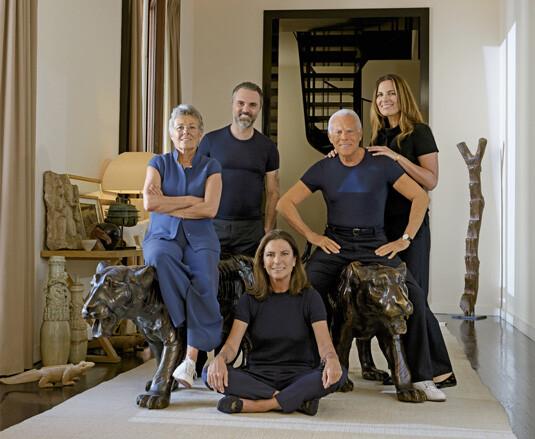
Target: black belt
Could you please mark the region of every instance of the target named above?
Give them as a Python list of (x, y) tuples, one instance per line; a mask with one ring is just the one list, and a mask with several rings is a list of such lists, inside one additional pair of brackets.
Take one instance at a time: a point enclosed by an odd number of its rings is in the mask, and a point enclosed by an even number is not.
[(358, 227), (352, 228), (336, 226), (331, 225), (327, 225), (328, 229), (335, 233), (339, 233), (350, 234), (357, 236), (362, 235), (375, 235), (384, 233), (384, 227), (372, 227), (366, 228)]

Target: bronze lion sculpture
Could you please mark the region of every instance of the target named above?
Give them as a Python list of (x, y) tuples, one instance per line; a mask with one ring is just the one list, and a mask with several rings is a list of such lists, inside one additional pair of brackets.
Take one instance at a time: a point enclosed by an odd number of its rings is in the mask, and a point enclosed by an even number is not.
[[(407, 271), (404, 262), (396, 268), (388, 267), (377, 264), (363, 265), (358, 262), (353, 262), (344, 268), (338, 289), (330, 298), (333, 309), (331, 328), (333, 341), (342, 365), (349, 369), (349, 356), (352, 340), (355, 339), (362, 371), (363, 379), (381, 381), (389, 377), (388, 372), (377, 369), (374, 363), (371, 350), (371, 340), (376, 335), (380, 347), (387, 360), (399, 401), (422, 402), (426, 400), (425, 394), (421, 391), (413, 388), (410, 372), (407, 364), (401, 336), (407, 332), (406, 320), (413, 311), (413, 307), (408, 298), (408, 292), (405, 281)], [(349, 391), (353, 389), (353, 382), (348, 378), (341, 391)]]
[[(162, 299), (158, 283), (155, 279), (155, 269), (151, 266), (112, 266), (107, 262), (100, 262), (91, 283), (91, 290), (82, 312), (84, 318), (93, 320), (93, 336), (98, 337), (110, 337), (117, 323), (122, 319), (132, 319), (149, 345), (156, 359), (157, 369), (151, 381), (147, 382), (144, 394), (139, 395), (136, 402), (139, 406), (151, 409), (163, 409), (169, 405), (171, 389), (176, 388), (172, 373), (185, 356), (186, 348), (186, 332), (184, 328), (175, 328)], [(220, 276), (218, 298), (224, 320), (223, 333), (228, 334), (232, 322), (235, 305), (245, 290), (245, 282), (252, 282), (252, 260), (244, 256), (234, 256), (229, 259), (221, 261), (219, 265)], [(242, 346), (245, 359), (249, 350), (247, 336)]]

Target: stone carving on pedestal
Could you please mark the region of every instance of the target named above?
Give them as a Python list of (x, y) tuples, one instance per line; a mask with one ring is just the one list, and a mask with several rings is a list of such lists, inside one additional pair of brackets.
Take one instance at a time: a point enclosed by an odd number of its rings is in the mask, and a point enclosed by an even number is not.
[(79, 198), (78, 187), (70, 183), (69, 177), (65, 174), (60, 175), (47, 170), (44, 174), (44, 197), (46, 208), (46, 244), (49, 250), (68, 249), (82, 249), (82, 223), (79, 208)]
[(87, 337), (87, 324), (85, 320), (82, 316), (82, 310), (84, 302), (83, 291), (84, 289), (82, 284), (78, 282), (78, 275), (76, 275), (74, 283), (70, 285), (69, 289), (71, 294), (70, 307), (70, 345), (69, 362), (76, 364), (85, 360), (87, 353), (88, 338)]
[(70, 295), (67, 282), (67, 274), (65, 271), (65, 257), (61, 256), (53, 256), (49, 258), (49, 276), (43, 291), (46, 297), (46, 302), (43, 314), (43, 321), (40, 334), (41, 355), (42, 361), (44, 366), (66, 364), (69, 357), (70, 349), (70, 340), (69, 311)]

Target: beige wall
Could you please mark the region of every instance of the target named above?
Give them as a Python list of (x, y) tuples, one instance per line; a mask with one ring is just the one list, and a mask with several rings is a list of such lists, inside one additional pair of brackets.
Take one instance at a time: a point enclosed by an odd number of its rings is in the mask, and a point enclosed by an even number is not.
[[(45, 209), (42, 197), (42, 178), (44, 171), (51, 170), (57, 173), (67, 173), (95, 178), (99, 178), (108, 161), (118, 153), (120, 61), (121, 0), (40, 0), (38, 6), (37, 94), (36, 105), (36, 235), (38, 252), (44, 247)], [(44, 301), (42, 290), (48, 272), (47, 261), (37, 256), (36, 276), (35, 337), (35, 361), (39, 360), (39, 337)], [(87, 287), (97, 265), (93, 261), (77, 262), (70, 261), (67, 266), (70, 273), (78, 273)]]
[[(460, 313), (459, 300), (464, 288), (464, 265), (465, 241), (469, 212), (468, 174), (466, 166), (456, 147), (463, 140), (475, 151), (479, 137), (487, 137), (489, 143), (483, 165), (482, 184), (486, 202), (480, 241), (480, 291), (476, 311), (481, 314), (497, 314), (500, 307), (499, 184), (499, 163), (498, 132), (495, 128), (498, 109), (494, 104), (499, 99), (497, 78), (491, 73), (499, 70), (498, 59), (494, 56), (499, 46), (500, 0), (453, 0), (446, 2), (438, 0), (412, 1), (385, 0), (381, 1), (364, 0), (357, 2), (360, 8), (395, 7), (430, 7), (430, 107), (429, 122), (435, 134), (440, 151), (440, 180), (438, 188), (432, 193), (432, 210), (431, 299), (433, 310), (441, 312)], [(274, 0), (270, 1), (210, 0), (183, 0), (182, 66), (188, 66), (182, 78), (184, 100), (194, 102), (204, 115), (207, 131), (231, 122), (230, 92), (237, 83), (246, 79), (262, 83), (262, 45), (263, 9), (323, 9), (328, 4), (323, 1)], [(294, 116), (290, 120), (280, 118), (281, 183), (284, 190), (297, 180), (309, 163), (320, 157), (302, 144), (300, 100), (293, 89), (285, 89), (282, 83), (279, 104)], [(306, 205), (302, 212), (320, 231), (325, 221), (312, 205)], [(332, 8), (355, 8), (355, 1), (332, 0), (328, 5)], [(293, 66), (281, 64), (281, 69), (287, 69), (290, 75), (297, 75)], [(295, 154), (301, 159), (287, 164), (288, 155)]]

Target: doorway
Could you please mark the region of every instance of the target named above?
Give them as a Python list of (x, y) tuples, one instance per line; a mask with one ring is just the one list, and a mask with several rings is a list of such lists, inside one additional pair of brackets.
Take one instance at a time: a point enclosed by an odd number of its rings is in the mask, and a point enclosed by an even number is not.
[[(319, 152), (324, 153), (330, 149), (326, 134), (327, 121), (330, 115), (341, 108), (353, 108), (361, 117), (364, 127), (364, 145), (370, 139), (369, 114), (374, 82), (380, 76), (387, 73), (398, 73), (409, 82), (425, 121), (428, 119), (429, 55), (429, 8), (403, 8), (395, 9), (308, 10), (264, 11), (263, 89), (265, 97), (263, 117), (263, 133), (277, 142), (280, 134), (279, 118), (287, 116), (278, 110), (280, 101), (289, 98), (288, 93), (280, 93), (281, 89), (299, 90), (300, 109), (294, 108), (291, 113), (293, 118), (297, 112), (302, 113), (306, 142)], [(285, 76), (288, 71), (295, 73), (297, 68), (300, 74)], [(294, 81), (290, 87), (284, 84), (288, 80)]]

